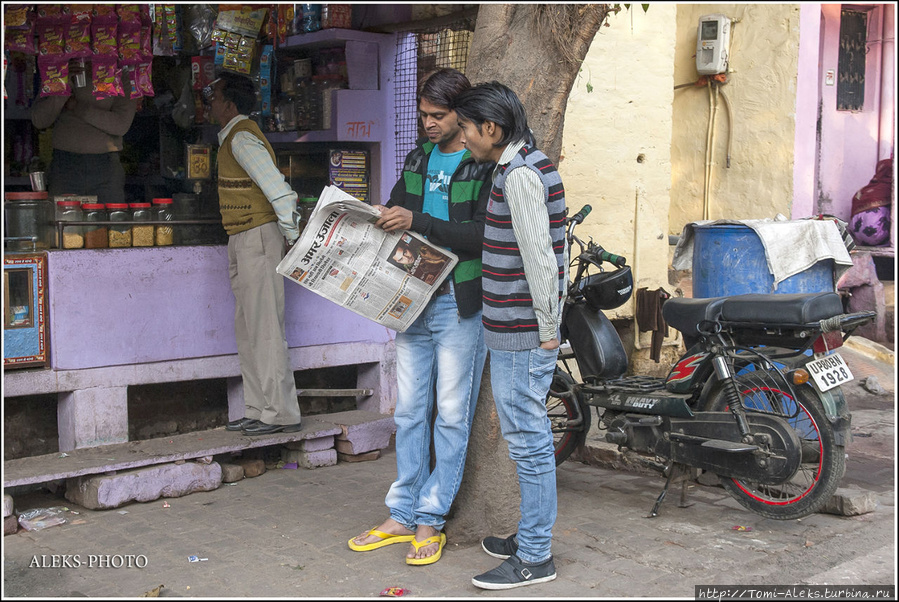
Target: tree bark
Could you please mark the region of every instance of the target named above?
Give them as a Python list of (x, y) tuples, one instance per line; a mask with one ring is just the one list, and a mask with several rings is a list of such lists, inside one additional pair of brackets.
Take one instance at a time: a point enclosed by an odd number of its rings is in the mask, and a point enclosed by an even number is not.
[(605, 4), (483, 4), (479, 7), (477, 23), (472, 39), (465, 73), (473, 84), (496, 80), (510, 87), (518, 95), (525, 107), (538, 146), (554, 163), (558, 164), (561, 148), (564, 117), (568, 97), (594, 36), (614, 8)]
[[(594, 36), (612, 9), (611, 5), (524, 4), (481, 4), (465, 73), (473, 84), (495, 80), (510, 87), (522, 101), (539, 148), (557, 165), (559, 160), (567, 99)], [(515, 532), (520, 515), (520, 495), (515, 465), (508, 455), (508, 447), (502, 436), (491, 390), (488, 356), (473, 423), (463, 480), (446, 525), (447, 534), (457, 543), (473, 543), (488, 535), (504, 536)]]
[(508, 447), (502, 435), (490, 384), (489, 356), (484, 371), (470, 437), (463, 480), (444, 529), (454, 543), (466, 544), (478, 542), (487, 535), (507, 535), (516, 531), (520, 516), (518, 480), (514, 462), (509, 458)]

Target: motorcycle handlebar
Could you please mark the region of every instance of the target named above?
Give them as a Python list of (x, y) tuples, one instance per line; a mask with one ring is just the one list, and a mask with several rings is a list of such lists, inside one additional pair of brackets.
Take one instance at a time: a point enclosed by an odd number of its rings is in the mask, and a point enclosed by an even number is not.
[(602, 250), (597, 254), (601, 261), (608, 262), (613, 264), (619, 267), (623, 267), (626, 263), (626, 258), (618, 255), (612, 254), (604, 250)]
[(570, 223), (581, 224), (583, 221), (589, 214), (592, 210), (592, 207), (590, 205), (586, 205), (573, 216), (569, 220)]

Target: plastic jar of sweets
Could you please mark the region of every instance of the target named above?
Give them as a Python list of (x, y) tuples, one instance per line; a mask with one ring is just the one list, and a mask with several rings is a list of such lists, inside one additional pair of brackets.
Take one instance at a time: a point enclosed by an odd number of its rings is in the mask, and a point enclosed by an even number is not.
[[(80, 201), (63, 201), (56, 202), (55, 219), (58, 222), (75, 221), (83, 221), (83, 214)], [(59, 248), (68, 249), (78, 249), (84, 247), (84, 239), (82, 226), (69, 226), (62, 229), (62, 240), (58, 243)]]
[[(87, 249), (102, 248), (108, 248), (108, 227), (105, 225), (89, 225), (84, 227), (84, 246)], [(86, 203), (82, 205), (82, 210), (84, 214), (84, 221), (93, 222), (102, 222), (107, 221), (107, 214), (104, 204), (96, 203)]]
[[(174, 221), (173, 198), (155, 198), (153, 201), (153, 208), (152, 212), (154, 221)], [(155, 227), (155, 246), (167, 246), (173, 244), (173, 227), (169, 225), (161, 225), (157, 224)]]
[[(132, 241), (132, 231), (130, 223), (120, 225), (111, 225), (108, 230), (109, 246), (111, 248), (131, 247)], [(131, 212), (127, 203), (109, 203), (106, 207), (108, 211), (108, 220), (114, 222), (127, 222), (131, 221)]]
[[(154, 245), (154, 228), (152, 224), (142, 225), (134, 224), (132, 227), (132, 247), (145, 247)], [(151, 203), (131, 203), (130, 207), (132, 214), (132, 220), (136, 222), (144, 221), (148, 222), (152, 220)]]

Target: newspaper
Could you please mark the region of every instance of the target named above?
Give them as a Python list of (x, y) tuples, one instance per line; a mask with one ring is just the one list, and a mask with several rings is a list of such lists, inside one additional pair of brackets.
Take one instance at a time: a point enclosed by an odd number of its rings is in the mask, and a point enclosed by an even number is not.
[(376, 208), (356, 199), (334, 186), (326, 186), (301, 236), (277, 267), (278, 273), (323, 297), (375, 322), (400, 332), (405, 331), (421, 313), (434, 293), (458, 262), (458, 257), (447, 249), (434, 245), (418, 234), (408, 231), (386, 232), (374, 224), (381, 215)]

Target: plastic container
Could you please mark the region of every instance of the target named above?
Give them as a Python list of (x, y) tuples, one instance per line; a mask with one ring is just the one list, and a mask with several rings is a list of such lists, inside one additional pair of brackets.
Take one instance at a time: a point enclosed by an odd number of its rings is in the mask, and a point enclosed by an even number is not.
[[(152, 224), (143, 225), (135, 224), (132, 227), (132, 247), (146, 247), (154, 245), (154, 228)], [(132, 220), (136, 222), (141, 221), (152, 221), (151, 203), (131, 203), (129, 207), (132, 213)]]
[[(56, 203), (55, 216), (55, 222), (76, 221), (83, 221), (83, 213), (80, 201), (59, 201)], [(69, 226), (63, 228), (62, 235), (62, 241), (57, 241), (57, 247), (67, 249), (78, 249), (84, 247), (83, 226)]]
[[(174, 202), (172, 198), (155, 198), (153, 201), (152, 213), (153, 217), (153, 221), (174, 221)], [(169, 225), (154, 225), (154, 241), (156, 246), (168, 246), (173, 244), (173, 227)]]
[(810, 268), (783, 281), (774, 290), (774, 279), (769, 270), (763, 245), (755, 232), (747, 226), (720, 224), (694, 227), (694, 247), (692, 263), (694, 299), (756, 293), (771, 294), (834, 292), (833, 259), (820, 260)]
[[(130, 247), (132, 243), (132, 231), (130, 223), (120, 225), (111, 225), (108, 231), (110, 248), (115, 248)], [(108, 217), (109, 221), (118, 222), (131, 222), (131, 212), (127, 203), (111, 203), (106, 205), (108, 212)]]
[(15, 239), (6, 241), (8, 251), (31, 251), (51, 248), (54, 238), (53, 224), (54, 216), (54, 209), (52, 204), (48, 199), (48, 192), (35, 192), (6, 193), (4, 207), (5, 231), (5, 237)]
[[(109, 247), (108, 228), (106, 225), (99, 225), (93, 226), (89, 225), (84, 227), (84, 248), (88, 249), (105, 248)], [(108, 218), (105, 205), (98, 203), (88, 203), (82, 205), (82, 210), (84, 214), (84, 221), (95, 222), (106, 222)]]

